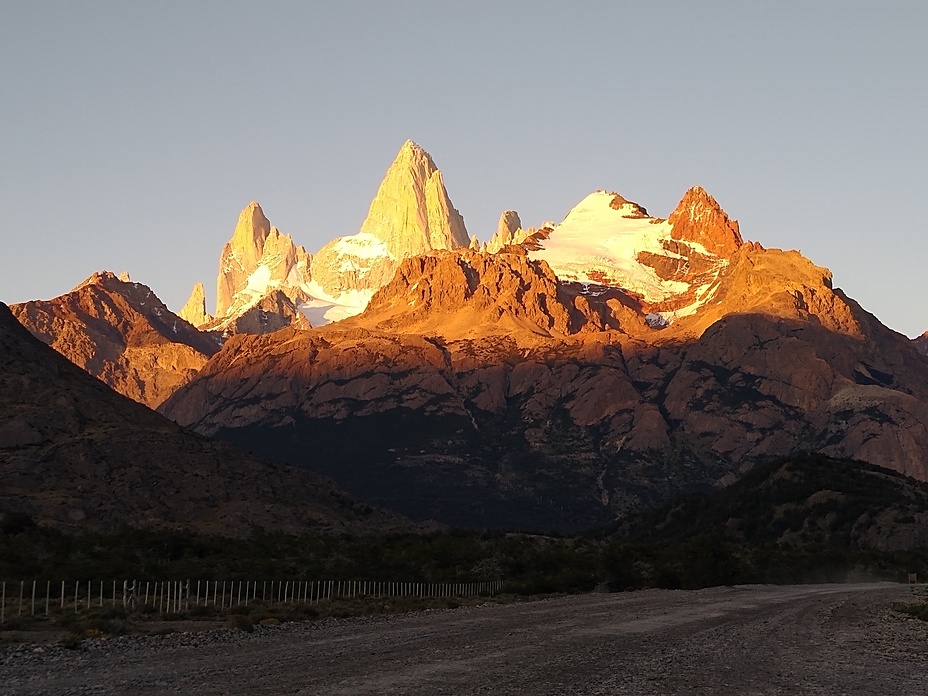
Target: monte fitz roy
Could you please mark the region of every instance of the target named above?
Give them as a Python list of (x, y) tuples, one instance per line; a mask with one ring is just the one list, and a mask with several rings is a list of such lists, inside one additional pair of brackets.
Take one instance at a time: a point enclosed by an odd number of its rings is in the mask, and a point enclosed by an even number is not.
[[(503, 211), (495, 234), (483, 242), (469, 234), (433, 160), (420, 146), (407, 141), (389, 168), (359, 230), (311, 253), (273, 226), (257, 202), (246, 206), (221, 254), (213, 310), (200, 283), (179, 314), (168, 309), (147, 286), (100, 271), (60, 298), (12, 305), (12, 315), (37, 338), (116, 391), (176, 421), (214, 461), (228, 444), (284, 466), (260, 506), (288, 487), (285, 477), (324, 474), (355, 499), (343, 510), (370, 504), (383, 521), (395, 514), (457, 526), (576, 532), (667, 502), (683, 493), (728, 486), (758, 464), (799, 451), (859, 459), (926, 481), (928, 473), (928, 360), (908, 338), (887, 328), (831, 283), (831, 272), (800, 255), (744, 240), (741, 229), (708, 192), (693, 186), (664, 219), (613, 191), (593, 191), (560, 221), (525, 229), (516, 211)], [(79, 422), (70, 434), (13, 420), (0, 425), (0, 462), (26, 475), (30, 462), (53, 462), (60, 438), (82, 436)], [(55, 509), (47, 492), (25, 484), (5, 503), (60, 525), (77, 503), (72, 497)], [(49, 410), (67, 396), (47, 399)], [(339, 525), (354, 524), (340, 512)], [(278, 516), (293, 525), (291, 511)], [(88, 479), (87, 489), (106, 488)]]

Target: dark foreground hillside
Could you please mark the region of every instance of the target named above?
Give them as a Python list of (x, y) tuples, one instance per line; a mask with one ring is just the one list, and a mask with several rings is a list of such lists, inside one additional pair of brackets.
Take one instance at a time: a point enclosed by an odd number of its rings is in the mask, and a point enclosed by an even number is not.
[(247, 534), (256, 527), (297, 533), (368, 532), (410, 528), (403, 518), (354, 501), (326, 479), (312, 472), (260, 461), (232, 447), (185, 430), (155, 412), (116, 393), (35, 338), (17, 322), (6, 306), (0, 303), (0, 512), (21, 513), (39, 523), (77, 532), (112, 532), (124, 527), (168, 528), (235, 536)]
[(652, 511), (629, 518), (618, 524), (615, 531), (618, 538), (647, 542), (681, 541), (701, 536), (715, 536), (729, 542), (793, 546), (824, 545), (840, 548), (866, 548), (892, 551), (928, 546), (928, 485), (890, 470), (854, 460), (832, 458), (816, 454), (805, 454), (774, 461), (757, 467), (729, 487), (716, 493), (691, 495)]
[(366, 581), (453, 582), (505, 581), (509, 591), (527, 594), (655, 587), (694, 588), (728, 584), (838, 582), (857, 580), (906, 581), (909, 572), (928, 578), (928, 550), (922, 536), (928, 497), (925, 484), (858, 462), (803, 455), (762, 466), (724, 491), (705, 496), (691, 496), (659, 510), (623, 520), (611, 528), (581, 536), (566, 537), (469, 530), (373, 535), (292, 535), (263, 531), (238, 539), (171, 531), (127, 530), (115, 535), (72, 535), (36, 526), (22, 517), (8, 516), (0, 525), (0, 577), (110, 578), (191, 578), (307, 580), (329, 578)]

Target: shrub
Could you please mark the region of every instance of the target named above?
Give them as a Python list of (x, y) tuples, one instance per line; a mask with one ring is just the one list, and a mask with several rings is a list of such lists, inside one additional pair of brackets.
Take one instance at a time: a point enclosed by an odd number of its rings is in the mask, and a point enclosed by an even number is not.
[(80, 648), (82, 644), (83, 638), (75, 633), (68, 633), (59, 640), (59, 645), (65, 648), (75, 650)]
[(231, 614), (227, 621), (227, 626), (234, 629), (250, 633), (254, 631), (254, 622), (251, 617), (241, 614)]

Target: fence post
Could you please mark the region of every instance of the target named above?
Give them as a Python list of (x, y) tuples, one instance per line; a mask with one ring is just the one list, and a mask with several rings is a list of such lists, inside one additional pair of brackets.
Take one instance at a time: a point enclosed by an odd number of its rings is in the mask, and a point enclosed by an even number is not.
[(63, 612), (64, 609), (65, 603), (65, 582), (66, 581), (62, 580), (61, 589), (61, 604), (60, 608)]
[(33, 580), (32, 586), (31, 607), (31, 615), (34, 616), (35, 614), (35, 607), (36, 585), (37, 580)]

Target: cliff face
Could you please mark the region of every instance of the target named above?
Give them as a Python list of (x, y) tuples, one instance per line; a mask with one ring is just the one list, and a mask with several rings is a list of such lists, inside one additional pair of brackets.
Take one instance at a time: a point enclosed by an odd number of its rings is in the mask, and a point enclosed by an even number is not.
[(202, 283), (197, 282), (194, 287), (189, 298), (182, 309), (178, 312), (178, 316), (194, 326), (199, 327), (205, 324), (213, 318), (207, 313), (206, 304), (205, 290)]
[(313, 294), (350, 308), (348, 314), (362, 311), (373, 293), (389, 282), (404, 259), (421, 254), (468, 247), (470, 242), (462, 216), (453, 206), (444, 185), (442, 174), (428, 153), (412, 141), (406, 141), (387, 171), (358, 234), (338, 238), (323, 247), (312, 261)]
[(12, 313), (33, 335), (123, 395), (154, 408), (194, 375), (220, 347), (218, 336), (203, 333), (168, 309), (147, 286), (118, 279), (112, 272), (95, 273), (70, 293), (48, 301), (33, 301), (11, 306)]

